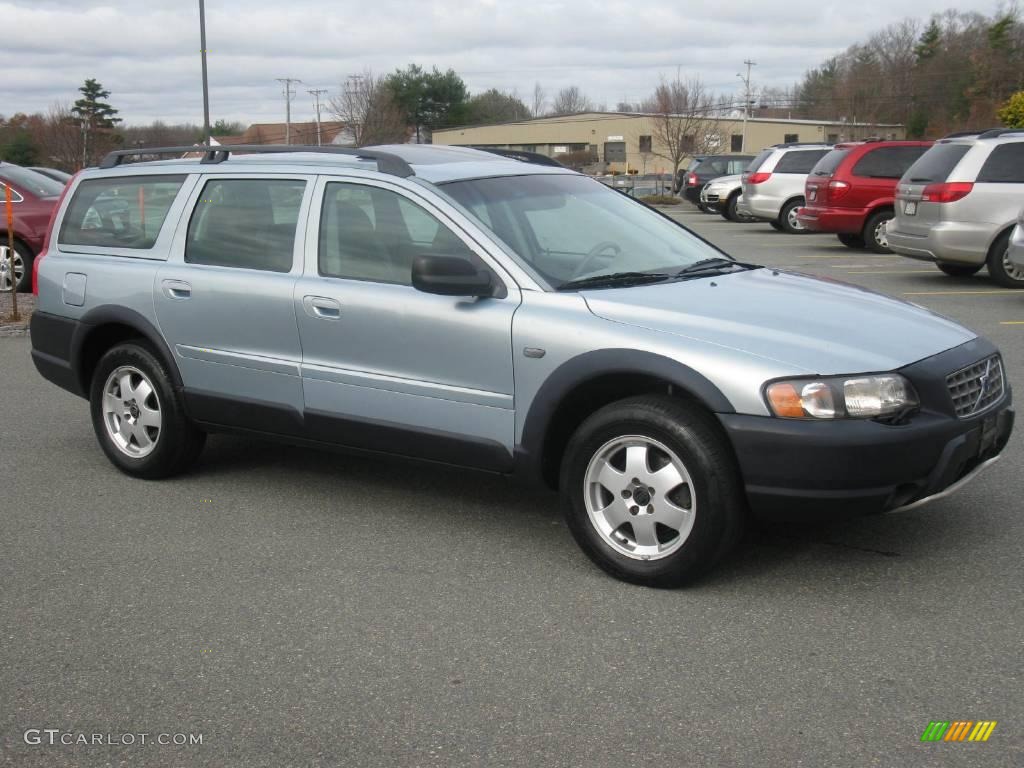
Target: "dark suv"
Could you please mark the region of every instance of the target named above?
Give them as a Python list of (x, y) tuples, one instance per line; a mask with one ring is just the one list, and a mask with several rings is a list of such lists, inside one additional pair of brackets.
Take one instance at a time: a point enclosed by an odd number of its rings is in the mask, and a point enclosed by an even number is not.
[(750, 155), (730, 155), (710, 155), (694, 157), (686, 169), (681, 169), (678, 173), (674, 190), (676, 194), (682, 193), (685, 198), (698, 207), (702, 207), (700, 200), (700, 192), (704, 185), (714, 179), (722, 176), (742, 173), (754, 156)]
[(805, 188), (805, 205), (797, 214), (798, 221), (809, 231), (836, 233), (843, 244), (853, 248), (869, 248), (878, 253), (891, 253), (886, 236), (887, 223), (894, 217), (894, 200), (898, 181), (912, 164), (933, 144), (929, 141), (868, 141), (837, 144), (833, 150), (819, 160), (807, 178)]
[[(64, 188), (64, 184), (36, 172), (11, 163), (0, 162), (0, 211), (5, 203), (7, 185), (11, 188), (14, 218), (14, 272), (13, 279), (19, 291), (28, 291), (31, 285), (32, 261), (41, 248), (48, 224), (56, 202)], [(12, 277), (10, 273), (5, 215), (0, 222), (0, 291), (10, 291)]]

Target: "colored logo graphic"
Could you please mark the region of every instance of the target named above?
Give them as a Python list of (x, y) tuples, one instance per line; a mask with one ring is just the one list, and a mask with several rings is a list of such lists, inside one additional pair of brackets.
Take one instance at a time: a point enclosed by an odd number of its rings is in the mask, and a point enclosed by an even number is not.
[(940, 741), (953, 742), (969, 741), (974, 742), (983, 742), (988, 741), (998, 721), (931, 721), (921, 735), (921, 742), (936, 742)]

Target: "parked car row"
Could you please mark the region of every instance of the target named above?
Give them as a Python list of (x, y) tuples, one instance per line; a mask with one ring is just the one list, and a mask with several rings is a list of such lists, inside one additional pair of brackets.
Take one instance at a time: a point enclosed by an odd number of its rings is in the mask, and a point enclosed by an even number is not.
[[(769, 147), (749, 161), (742, 173), (707, 178), (694, 201), (689, 186), (683, 186), (684, 196), (705, 212), (719, 214), (732, 221), (761, 221), (790, 234), (809, 232), (834, 233), (845, 246), (929, 261), (950, 276), (969, 276), (986, 267), (992, 280), (1005, 287), (1024, 288), (1024, 233), (1020, 217), (1024, 203), (1024, 130), (996, 129), (950, 136), (938, 141), (886, 141), (875, 139), (837, 144), (780, 144)], [(705, 158), (694, 158), (698, 168)]]

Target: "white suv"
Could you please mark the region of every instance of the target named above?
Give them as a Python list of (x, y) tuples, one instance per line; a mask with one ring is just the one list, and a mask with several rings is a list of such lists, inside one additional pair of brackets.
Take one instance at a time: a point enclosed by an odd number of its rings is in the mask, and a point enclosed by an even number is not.
[(750, 163), (743, 175), (743, 192), (737, 209), (739, 213), (769, 222), (776, 229), (793, 234), (807, 232), (797, 218), (797, 212), (804, 204), (804, 191), (806, 178), (817, 162), (832, 149), (832, 145), (821, 143), (790, 143), (775, 145), (765, 149)]

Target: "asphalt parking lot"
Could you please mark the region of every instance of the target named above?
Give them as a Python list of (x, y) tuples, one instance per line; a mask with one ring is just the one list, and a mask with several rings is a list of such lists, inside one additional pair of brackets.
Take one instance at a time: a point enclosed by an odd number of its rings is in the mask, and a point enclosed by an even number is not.
[[(85, 403), (43, 381), (29, 363), (27, 339), (0, 339), (0, 732), (4, 765), (373, 766), (1019, 766), (1024, 764), (1022, 438), (1016, 434), (1000, 463), (957, 495), (914, 512), (851, 521), (774, 527), (752, 534), (737, 553), (698, 585), (677, 592), (619, 584), (590, 565), (560, 521), (557, 500), (496, 477), (213, 437), (195, 472), (160, 484), (129, 479), (112, 468), (95, 443)], [(832, 236), (788, 236), (761, 225), (738, 225), (688, 209), (672, 214), (740, 259), (822, 275), (878, 289), (951, 316), (993, 339), (1003, 350), (1010, 381), (1024, 387), (1024, 293), (1000, 289), (984, 277), (953, 279), (926, 264), (846, 249)], [(21, 738), (28, 727), (90, 733), (201, 733), (200, 746), (29, 746)], [(920, 735), (931, 720), (997, 720), (988, 743), (920, 743)]]

